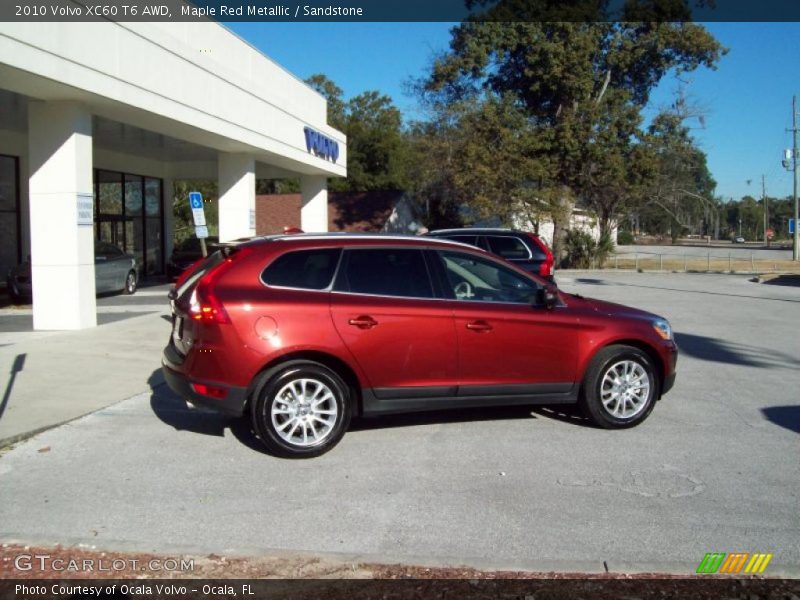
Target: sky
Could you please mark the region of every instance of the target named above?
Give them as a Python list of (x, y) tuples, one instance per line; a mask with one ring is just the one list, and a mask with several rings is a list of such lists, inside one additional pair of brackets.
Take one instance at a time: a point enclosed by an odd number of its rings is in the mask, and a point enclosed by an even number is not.
[[(711, 23), (705, 25), (730, 52), (719, 61), (717, 70), (700, 69), (684, 77), (686, 95), (705, 113), (704, 126), (695, 121), (690, 124), (694, 136), (707, 155), (709, 168), (717, 183), (716, 193), (724, 198), (737, 198), (749, 194), (760, 198), (763, 174), (768, 196), (784, 197), (792, 194), (792, 176), (781, 165), (784, 149), (791, 147), (791, 103), (793, 94), (800, 96), (800, 23)], [(407, 118), (419, 116), (415, 99), (406, 93), (406, 85), (412, 79), (424, 75), (434, 56), (448, 49), (451, 23), (227, 23), (233, 31), (301, 79), (321, 72), (336, 83), (348, 98), (367, 90), (377, 90), (391, 97)], [(679, 83), (672, 76), (662, 81), (653, 94), (645, 115), (651, 115), (672, 102)]]

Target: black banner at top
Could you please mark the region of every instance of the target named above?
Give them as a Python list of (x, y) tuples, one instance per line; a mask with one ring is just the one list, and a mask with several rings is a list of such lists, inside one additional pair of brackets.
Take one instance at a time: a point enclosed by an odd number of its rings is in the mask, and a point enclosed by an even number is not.
[(450, 22), (468, 19), (503, 22), (558, 21), (575, 22), (628, 21), (672, 22), (695, 21), (703, 22), (800, 21), (800, 3), (795, 0), (452, 0), (1, 0), (0, 5), (0, 21), (39, 22), (112, 20), (117, 21), (194, 21), (213, 20), (223, 22)]

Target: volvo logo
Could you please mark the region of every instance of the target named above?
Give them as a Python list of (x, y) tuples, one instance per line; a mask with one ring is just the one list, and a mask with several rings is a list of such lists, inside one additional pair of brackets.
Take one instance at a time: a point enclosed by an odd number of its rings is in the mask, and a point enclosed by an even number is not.
[(339, 155), (339, 147), (338, 142), (308, 127), (304, 127), (304, 131), (307, 150), (314, 153), (315, 155), (331, 161), (335, 163)]

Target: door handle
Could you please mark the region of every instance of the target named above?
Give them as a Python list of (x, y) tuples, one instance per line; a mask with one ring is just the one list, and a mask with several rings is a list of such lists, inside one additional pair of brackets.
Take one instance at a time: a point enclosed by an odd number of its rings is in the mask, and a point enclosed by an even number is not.
[(490, 324), (482, 320), (478, 320), (466, 324), (466, 328), (472, 331), (479, 332), (490, 332), (493, 328)]
[(378, 322), (368, 315), (364, 315), (356, 318), (352, 318), (348, 320), (349, 325), (357, 327), (361, 329), (370, 329), (376, 326)]

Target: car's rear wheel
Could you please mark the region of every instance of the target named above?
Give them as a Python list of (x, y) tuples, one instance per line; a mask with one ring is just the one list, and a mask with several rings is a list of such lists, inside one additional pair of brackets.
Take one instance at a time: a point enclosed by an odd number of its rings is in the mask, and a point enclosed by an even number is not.
[(310, 361), (293, 361), (279, 366), (265, 373), (257, 387), (251, 407), (251, 417), (254, 429), (262, 442), (271, 453), (288, 458), (308, 458), (318, 456), (333, 448), (342, 438), (350, 422), (350, 390), (338, 374), (324, 365)]
[(595, 357), (587, 370), (583, 383), (581, 401), (582, 407), (589, 418), (598, 426), (610, 429), (632, 427), (644, 421), (653, 409), (658, 393), (658, 377), (652, 361), (648, 355), (638, 348), (625, 345), (613, 345), (602, 349)]
[(137, 278), (135, 270), (130, 270), (126, 277), (124, 292), (127, 294), (135, 294), (137, 287)]

